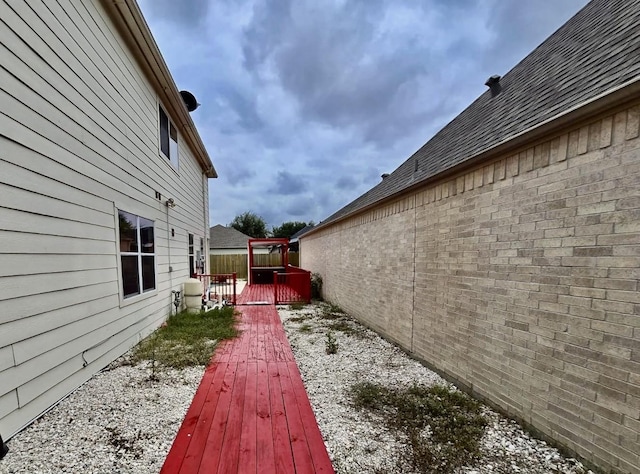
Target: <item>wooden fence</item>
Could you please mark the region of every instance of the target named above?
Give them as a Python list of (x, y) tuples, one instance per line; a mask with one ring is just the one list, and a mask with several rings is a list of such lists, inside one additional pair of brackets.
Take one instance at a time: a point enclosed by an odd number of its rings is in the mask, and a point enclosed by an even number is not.
[[(231, 255), (210, 255), (210, 274), (223, 274), (236, 273), (238, 279), (247, 279), (248, 256), (245, 254), (235, 254)], [(272, 254), (254, 254), (254, 266), (281, 266), (280, 255), (276, 253)], [(299, 253), (295, 252), (289, 252), (289, 264), (295, 266), (299, 266)]]

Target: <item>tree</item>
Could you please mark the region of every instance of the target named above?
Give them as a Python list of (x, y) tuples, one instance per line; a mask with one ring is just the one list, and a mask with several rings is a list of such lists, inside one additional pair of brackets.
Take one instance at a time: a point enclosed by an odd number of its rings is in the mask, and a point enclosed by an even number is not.
[(282, 238), (290, 238), (296, 233), (308, 225), (314, 225), (312, 221), (308, 222), (310, 223), (295, 221), (291, 221), (289, 222), (284, 222), (280, 227), (274, 226), (271, 233), (273, 237)]
[(229, 225), (239, 231), (253, 238), (264, 238), (268, 236), (267, 226), (265, 220), (260, 216), (252, 212), (245, 212), (233, 218), (233, 220)]

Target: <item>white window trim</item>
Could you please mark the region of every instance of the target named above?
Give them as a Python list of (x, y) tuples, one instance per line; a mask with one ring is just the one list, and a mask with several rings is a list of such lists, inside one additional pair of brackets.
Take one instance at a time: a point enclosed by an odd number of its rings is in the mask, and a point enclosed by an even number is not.
[[(144, 217), (144, 213), (130, 206), (114, 204), (115, 238), (116, 255), (119, 307), (125, 307), (130, 305), (153, 297), (158, 294), (158, 256), (157, 251), (156, 220)], [(129, 252), (120, 252), (119, 211), (125, 212), (150, 220), (154, 223), (154, 254), (147, 254), (154, 257), (154, 267), (155, 289), (144, 291), (136, 295), (124, 297), (124, 295), (121, 256), (129, 254)], [(142, 279), (141, 265), (141, 261), (138, 259), (139, 270), (139, 279)], [(138, 224), (137, 233), (140, 239), (140, 229)], [(142, 290), (142, 282), (139, 280), (140, 287)]]
[[(180, 156), (180, 135), (178, 129), (165, 108), (159, 101), (158, 103), (157, 115), (158, 129), (158, 149), (159, 155), (164, 161), (168, 163), (175, 172), (179, 172), (180, 162), (179, 154)], [(166, 155), (162, 149), (162, 135), (160, 119), (160, 110), (162, 110), (168, 120), (167, 131), (169, 142), (168, 146), (169, 150), (169, 156)], [(176, 132), (176, 141), (171, 140), (171, 130), (172, 126)]]

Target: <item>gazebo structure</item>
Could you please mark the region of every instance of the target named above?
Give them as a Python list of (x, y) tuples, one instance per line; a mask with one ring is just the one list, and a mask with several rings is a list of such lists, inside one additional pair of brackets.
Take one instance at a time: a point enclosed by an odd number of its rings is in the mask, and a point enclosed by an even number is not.
[[(274, 284), (274, 272), (281, 273), (286, 273), (289, 266), (288, 257), (288, 251), (289, 239), (285, 238), (256, 238), (248, 240), (248, 284)], [(278, 251), (280, 258), (276, 265), (269, 264), (265, 266), (261, 266), (256, 263), (254, 252), (256, 248), (268, 248), (271, 254)]]
[[(248, 239), (248, 283), (242, 296), (241, 301), (257, 302), (272, 301), (276, 304), (311, 301), (311, 273), (306, 270), (290, 265), (288, 258), (289, 239), (283, 238), (265, 238), (261, 239)], [(271, 256), (275, 254), (280, 258), (270, 257), (265, 264), (258, 264), (253, 251), (260, 248), (268, 248)], [(246, 302), (240, 304), (251, 304)]]

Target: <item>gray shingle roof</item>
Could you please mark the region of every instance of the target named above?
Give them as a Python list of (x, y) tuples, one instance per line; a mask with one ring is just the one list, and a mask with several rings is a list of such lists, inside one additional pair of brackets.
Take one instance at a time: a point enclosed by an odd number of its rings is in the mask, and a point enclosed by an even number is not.
[(308, 225), (301, 229), (290, 237), (290, 242), (293, 242), (298, 241), (300, 237), (309, 231), (315, 226), (313, 225)]
[(364, 194), (323, 221), (319, 227), (346, 216), (440, 174), (475, 157), (524, 132), (630, 81), (640, 79), (640, 0), (593, 0), (504, 76), (500, 81), (502, 92), (493, 98), (489, 89), (380, 183)]
[(226, 249), (247, 248), (247, 242), (250, 237), (232, 227), (226, 227), (219, 224), (210, 228), (210, 249)]

